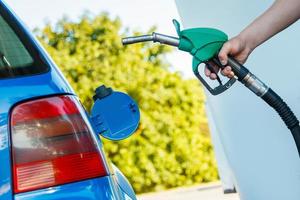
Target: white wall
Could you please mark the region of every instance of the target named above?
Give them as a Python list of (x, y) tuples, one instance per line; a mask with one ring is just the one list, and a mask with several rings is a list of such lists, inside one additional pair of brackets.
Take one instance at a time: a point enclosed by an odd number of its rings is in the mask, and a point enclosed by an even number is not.
[[(230, 169), (233, 173), (232, 175), (242, 200), (264, 200), (268, 199), (277, 200), (300, 200), (300, 162), (294, 142), (290, 133), (276, 113), (263, 102), (238, 82), (230, 90), (219, 96), (207, 95), (207, 105), (215, 123), (214, 134), (218, 135), (224, 150), (225, 156), (228, 160)], [(273, 38), (255, 50), (245, 65), (279, 94), (290, 106), (296, 115), (300, 117), (300, 64), (298, 60), (300, 56), (300, 23), (298, 22)], [(254, 0), (250, 1), (242, 0), (228, 0), (224, 1), (214, 0), (207, 1), (195, 0), (176, 0), (177, 7), (184, 27), (213, 27), (221, 29), (230, 36), (236, 35), (257, 16), (271, 5), (272, 0)]]

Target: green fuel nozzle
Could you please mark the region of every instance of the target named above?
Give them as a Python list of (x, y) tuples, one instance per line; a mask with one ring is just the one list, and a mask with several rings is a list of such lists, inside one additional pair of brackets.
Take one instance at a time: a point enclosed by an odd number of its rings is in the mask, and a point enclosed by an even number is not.
[(172, 20), (177, 32), (178, 36), (179, 37), (175, 37), (153, 32), (151, 35), (146, 35), (131, 37), (123, 38), (122, 41), (123, 45), (131, 44), (150, 41), (156, 42), (167, 45), (174, 46), (183, 51), (189, 52), (193, 57), (193, 71), (196, 76), (208, 90), (212, 95), (217, 95), (223, 92), (229, 88), (236, 81), (235, 77), (226, 82), (228, 83), (222, 84), (222, 82), (217, 74), (217, 79), (219, 83), (219, 86), (212, 88), (199, 73), (199, 68), (201, 63), (205, 63), (210, 70), (214, 72), (214, 71), (210, 63), (213, 63), (223, 68), (216, 56), (218, 52), (222, 46), (228, 39), (227, 35), (221, 31), (216, 29), (208, 28), (196, 28), (188, 29), (181, 31), (180, 29), (180, 25), (177, 20)]

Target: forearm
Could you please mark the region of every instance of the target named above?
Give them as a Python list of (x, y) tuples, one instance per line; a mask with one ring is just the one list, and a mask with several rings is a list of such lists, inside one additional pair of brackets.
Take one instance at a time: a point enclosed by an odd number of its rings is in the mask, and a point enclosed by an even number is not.
[(296, 21), (300, 18), (300, 0), (276, 0), (271, 7), (253, 22), (238, 35), (246, 40), (249, 44), (248, 45), (252, 50), (277, 33), (281, 31)]

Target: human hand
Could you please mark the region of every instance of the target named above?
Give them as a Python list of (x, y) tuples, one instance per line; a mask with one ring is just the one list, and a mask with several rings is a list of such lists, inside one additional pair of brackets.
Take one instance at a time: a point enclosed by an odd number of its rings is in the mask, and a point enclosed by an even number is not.
[[(253, 49), (250, 46), (249, 42), (241, 37), (242, 36), (237, 36), (224, 43), (224, 44), (220, 51), (218, 56), (220, 61), (222, 65), (226, 65), (228, 61), (228, 55), (230, 55), (234, 57), (239, 63), (244, 64), (249, 56)], [(216, 74), (220, 71), (219, 67), (211, 63), (210, 63), (212, 67), (214, 72), (210, 71), (206, 65), (205, 70), (205, 75), (211, 79), (214, 80), (218, 77), (217, 76)], [(221, 74), (230, 78), (234, 77), (234, 72), (232, 71), (230, 66), (226, 66), (221, 72)]]

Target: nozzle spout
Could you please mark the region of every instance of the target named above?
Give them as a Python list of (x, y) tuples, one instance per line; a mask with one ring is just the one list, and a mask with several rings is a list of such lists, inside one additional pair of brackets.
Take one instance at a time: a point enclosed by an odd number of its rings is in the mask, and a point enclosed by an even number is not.
[(122, 44), (124, 45), (137, 43), (141, 42), (145, 42), (149, 41), (158, 42), (160, 43), (169, 45), (177, 47), (179, 46), (179, 39), (175, 37), (161, 34), (153, 32), (152, 35), (144, 35), (140, 36), (128, 37), (122, 39)]
[(151, 35), (143, 35), (141, 36), (127, 37), (122, 39), (122, 44), (125, 45), (132, 44), (136, 43), (149, 41), (153, 41), (153, 36)]

